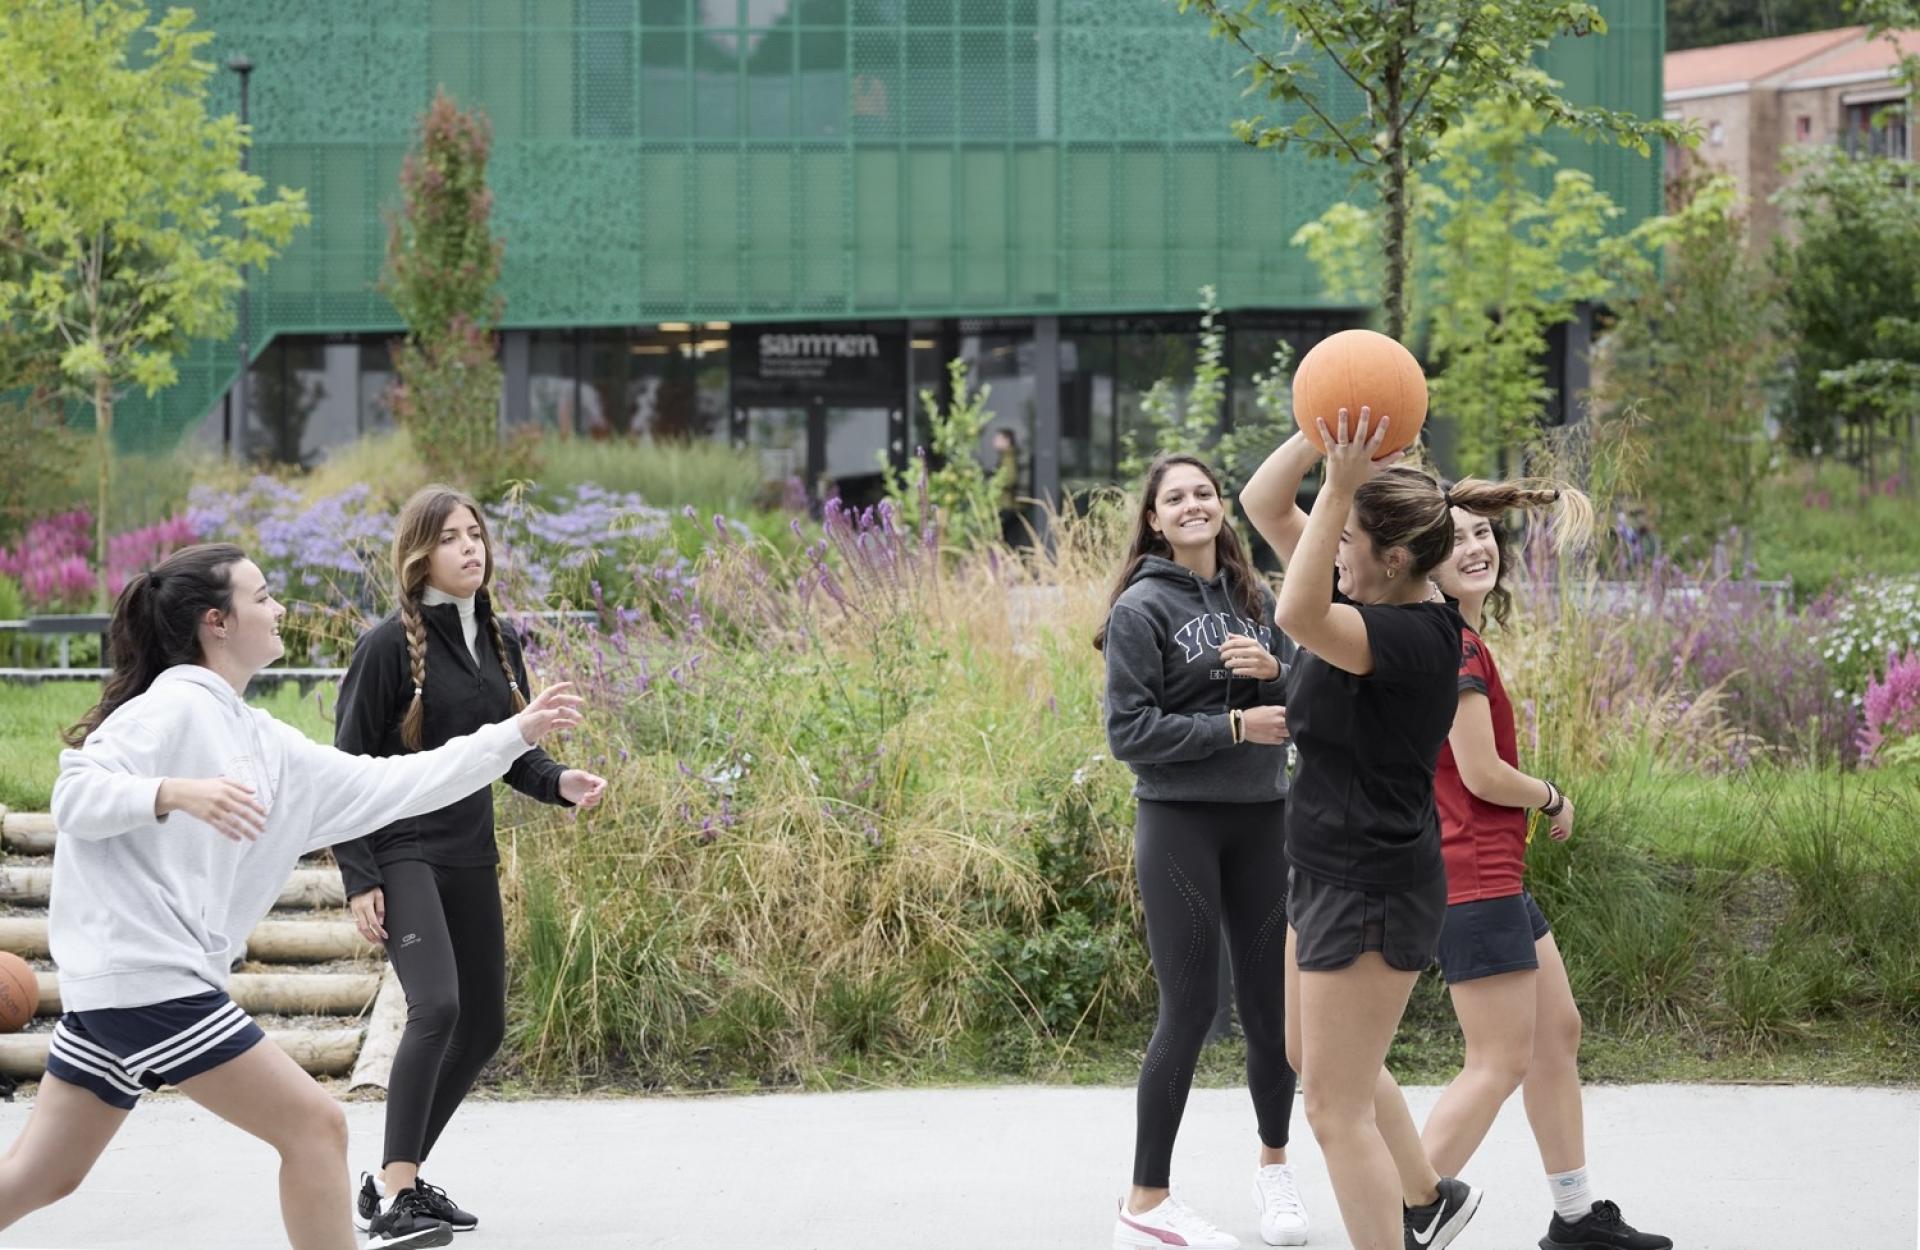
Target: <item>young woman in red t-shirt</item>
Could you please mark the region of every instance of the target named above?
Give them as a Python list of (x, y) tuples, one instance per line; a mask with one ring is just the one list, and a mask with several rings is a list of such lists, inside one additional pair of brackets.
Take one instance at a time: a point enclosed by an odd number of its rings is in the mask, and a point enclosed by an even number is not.
[(1592, 1199), (1585, 1163), (1582, 1102), (1577, 1063), (1581, 1024), (1566, 970), (1547, 922), (1522, 882), (1531, 808), (1547, 816), (1549, 837), (1562, 842), (1573, 833), (1574, 804), (1549, 781), (1519, 771), (1513, 710), (1491, 652), (1480, 634), (1487, 612), (1504, 625), (1509, 608), (1506, 535), (1496, 522), (1455, 507), (1456, 546), (1432, 577), (1464, 618), (1458, 711), (1436, 771), (1435, 798), (1440, 818), (1449, 898), (1437, 956), (1466, 1039), (1466, 1067), (1440, 1096), (1422, 1135), (1433, 1166), (1444, 1175), (1459, 1175), (1513, 1090), (1520, 1088), (1556, 1206), (1542, 1250), (1671, 1250), (1669, 1238), (1639, 1232), (1625, 1223), (1616, 1204)]

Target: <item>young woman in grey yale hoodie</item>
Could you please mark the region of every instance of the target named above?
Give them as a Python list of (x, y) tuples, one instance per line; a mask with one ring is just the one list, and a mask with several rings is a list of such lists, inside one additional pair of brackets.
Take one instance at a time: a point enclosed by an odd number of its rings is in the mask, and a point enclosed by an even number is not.
[[(301, 854), (366, 833), (398, 817), (430, 811), (489, 784), (549, 731), (578, 723), (578, 700), (559, 686), (547, 690), (522, 713), (426, 753), (379, 759), (349, 755), (319, 744), (245, 703), (241, 695), (256, 672), (281, 656), (280, 608), (257, 567), (236, 546), (206, 545), (184, 549), (131, 581), (115, 604), (109, 646), (113, 667), (99, 704), (70, 732), (52, 802), (57, 835), (49, 930), (65, 1014), (53, 1032), (48, 1068), (28, 1123), (0, 1165), (0, 1228), (74, 1190), (145, 1090), (172, 1083), (203, 1106), (275, 1146), (281, 1157), (280, 1190), (288, 1239), (301, 1250), (350, 1250), (355, 1244), (347, 1179), (345, 1121), (338, 1107), (225, 993), (232, 954), (272, 907)], [(444, 1245), (451, 1232), (441, 1225), (408, 1245)]]
[(1113, 1227), (1115, 1249), (1180, 1245), (1226, 1250), (1239, 1243), (1169, 1193), (1170, 1158), (1197, 1058), (1216, 1013), (1220, 931), (1226, 930), (1261, 1147), (1252, 1187), (1264, 1239), (1271, 1245), (1304, 1245), (1308, 1224), (1285, 1153), (1296, 1081), (1285, 1057), (1284, 951), (1286, 742), (1283, 677), (1292, 646), (1273, 624), (1274, 596), (1255, 573), (1226, 517), (1216, 478), (1201, 460), (1176, 454), (1157, 459), (1144, 484), (1131, 548), (1097, 644), (1106, 655), (1106, 727), (1111, 750), (1137, 774), (1136, 868), (1159, 995), (1158, 1021), (1138, 1080), (1133, 1184)]

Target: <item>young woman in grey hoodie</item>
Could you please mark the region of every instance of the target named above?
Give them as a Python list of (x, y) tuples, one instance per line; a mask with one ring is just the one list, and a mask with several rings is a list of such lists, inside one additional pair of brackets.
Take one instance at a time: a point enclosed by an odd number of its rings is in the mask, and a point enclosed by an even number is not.
[[(243, 701), (251, 677), (282, 655), (280, 607), (257, 566), (237, 547), (221, 544), (186, 548), (131, 581), (117, 600), (108, 635), (111, 672), (99, 703), (69, 732), (52, 800), (57, 836), (49, 931), (65, 1012), (51, 1039), (48, 1069), (26, 1126), (0, 1162), (0, 1229), (74, 1192), (145, 1091), (170, 1083), (205, 1108), (269, 1143), (281, 1155), (279, 1186), (286, 1232), (295, 1250), (353, 1250), (344, 1117), (338, 1105), (226, 995), (232, 953), (270, 910), (302, 853), (360, 836), (399, 817), (432, 811), (491, 783), (550, 731), (579, 723), (578, 699), (556, 684), (520, 713), (428, 752), (390, 758), (359, 758), (316, 743)], [(452, 1232), (441, 1223), (405, 1245), (448, 1245)]]
[(1264, 1241), (1273, 1245), (1304, 1245), (1308, 1225), (1285, 1153), (1296, 1081), (1285, 1055), (1284, 959), (1286, 864), (1283, 834), (1287, 787), (1283, 677), (1292, 645), (1273, 625), (1274, 596), (1252, 568), (1231, 525), (1213, 472), (1196, 457), (1159, 457), (1146, 476), (1127, 560), (1113, 591), (1109, 615), (1094, 644), (1106, 655), (1106, 729), (1111, 749), (1137, 776), (1136, 867), (1159, 994), (1159, 1015), (1135, 1094), (1137, 1125), (1133, 1185), (1115, 1220), (1114, 1248), (1177, 1245), (1228, 1250), (1240, 1243), (1170, 1194), (1170, 1157), (1198, 1055), (1216, 1011), (1219, 945), (1223, 923), (1248, 1055), (1248, 1078), (1262, 1143), (1253, 1186)]

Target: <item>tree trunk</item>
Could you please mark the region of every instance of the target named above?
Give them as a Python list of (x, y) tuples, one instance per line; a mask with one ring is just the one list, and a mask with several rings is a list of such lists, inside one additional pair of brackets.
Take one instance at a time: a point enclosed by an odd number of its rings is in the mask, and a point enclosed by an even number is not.
[(1907, 442), (1901, 446), (1901, 493), (1911, 499), (1916, 495), (1920, 495), (1920, 490), (1914, 490), (1914, 413), (1907, 413)]
[[(103, 372), (96, 375), (94, 386), (94, 403), (99, 460), (95, 555), (98, 571), (97, 610), (104, 612), (110, 609), (108, 545), (108, 512), (111, 492), (112, 436), (113, 402), (107, 377)], [(107, 657), (101, 656), (102, 665), (108, 663)]]
[(1404, 151), (1396, 142), (1382, 176), (1385, 218), (1384, 251), (1385, 264), (1383, 301), (1386, 318), (1386, 333), (1398, 342), (1406, 343), (1408, 316), (1407, 300), (1408, 266), (1407, 242), (1409, 210), (1407, 199), (1407, 171)]
[(1386, 334), (1404, 344), (1407, 332), (1408, 242), (1410, 207), (1407, 187), (1409, 176), (1405, 140), (1403, 53), (1395, 53), (1385, 70), (1386, 105), (1384, 158), (1381, 175), (1383, 207), (1385, 216), (1383, 301), (1387, 320)]

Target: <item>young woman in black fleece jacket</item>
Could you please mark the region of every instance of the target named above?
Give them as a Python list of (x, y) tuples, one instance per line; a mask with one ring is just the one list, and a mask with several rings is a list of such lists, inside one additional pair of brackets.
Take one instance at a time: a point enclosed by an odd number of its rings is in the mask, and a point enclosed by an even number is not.
[[(478, 1222), (437, 1188), (418, 1181), (419, 1166), (504, 1036), (505, 953), (491, 789), (484, 789), (449, 807), (392, 825), (334, 849), (356, 925), (369, 941), (383, 942), (406, 993), (409, 1017), (389, 1078), (381, 1186), (365, 1176), (355, 1211), (373, 1247), (406, 1233), (409, 1221), (445, 1220), (460, 1231)], [(400, 514), (392, 552), (398, 610), (359, 639), (341, 690), (335, 746), (358, 755), (386, 756), (425, 750), (498, 719), (524, 704), (528, 680), (517, 638), (496, 617), (487, 591), (493, 570), (489, 538), (480, 508), (470, 497), (446, 487), (432, 485), (415, 494)], [(505, 781), (541, 802), (592, 808), (604, 793), (605, 781), (589, 772), (565, 769), (536, 747), (517, 760)], [(382, 1210), (380, 1189), (392, 1200)]]
[(1096, 644), (1107, 659), (1106, 720), (1110, 749), (1137, 774), (1135, 864), (1159, 995), (1158, 1021), (1138, 1081), (1133, 1185), (1115, 1220), (1115, 1250), (1172, 1245), (1228, 1250), (1239, 1244), (1169, 1192), (1170, 1157), (1200, 1050), (1215, 1014), (1220, 938), (1224, 926), (1248, 1056), (1248, 1079), (1262, 1145), (1253, 1187), (1263, 1239), (1274, 1245), (1304, 1245), (1308, 1228), (1286, 1153), (1296, 1081), (1285, 1055), (1284, 949), (1286, 860), (1283, 831), (1287, 784), (1282, 661), (1293, 649), (1273, 624), (1274, 597), (1251, 567), (1225, 513), (1217, 481), (1204, 463), (1187, 455), (1160, 457), (1147, 474), (1129, 553)]

